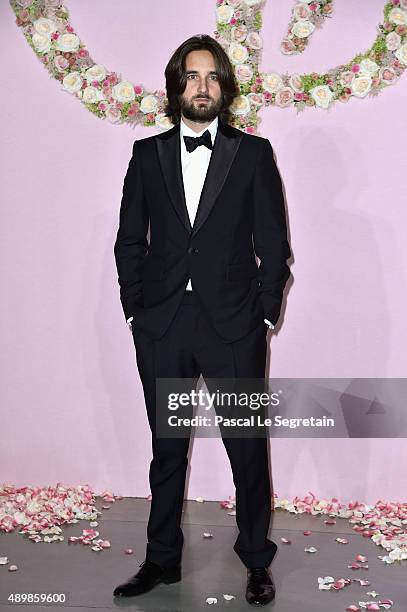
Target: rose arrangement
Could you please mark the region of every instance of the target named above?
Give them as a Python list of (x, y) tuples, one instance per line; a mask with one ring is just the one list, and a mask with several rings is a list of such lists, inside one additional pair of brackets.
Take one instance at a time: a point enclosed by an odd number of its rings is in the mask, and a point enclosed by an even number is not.
[(294, 6), (292, 12), (292, 17), (288, 27), (288, 31), (287, 35), (283, 40), (280, 47), (282, 53), (287, 55), (298, 54), (304, 51), (309, 41), (310, 37), (316, 29), (321, 27), (325, 18), (330, 17), (333, 9), (333, 0), (320, 0), (317, 2), (314, 0), (299, 0)]
[[(259, 120), (258, 111), (265, 107), (276, 105), (283, 108), (294, 106), (298, 112), (307, 107), (330, 108), (334, 101), (346, 102), (352, 97), (363, 98), (376, 95), (386, 86), (395, 84), (407, 66), (407, 0), (392, 0), (384, 4), (384, 22), (378, 25), (378, 35), (370, 49), (357, 55), (347, 63), (329, 70), (325, 73), (295, 74), (264, 73), (259, 71), (263, 42), (260, 33), (262, 25), (262, 9), (266, 0), (216, 0), (216, 29), (214, 36), (226, 51), (234, 67), (240, 93), (232, 105), (233, 125), (249, 133), (256, 133)], [(52, 76), (60, 82), (64, 90), (79, 99), (95, 115), (115, 123), (140, 124), (168, 129), (173, 125), (164, 114), (165, 90), (147, 91), (142, 84), (135, 85), (118, 74), (95, 62), (70, 23), (68, 10), (60, 0), (9, 0), (16, 15), (16, 23), (22, 30), (27, 41)], [(331, 12), (332, 3), (326, 0), (305, 0), (296, 4), (286, 41), (291, 41), (289, 45), (283, 41), (287, 52), (293, 44), (293, 52), (303, 50), (307, 32), (312, 33), (312, 26), (318, 23), (321, 17)]]

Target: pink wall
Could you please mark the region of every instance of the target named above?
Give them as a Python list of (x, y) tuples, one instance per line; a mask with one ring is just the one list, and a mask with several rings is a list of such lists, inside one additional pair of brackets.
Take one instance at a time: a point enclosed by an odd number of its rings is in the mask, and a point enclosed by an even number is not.
[[(154, 128), (115, 126), (94, 117), (48, 76), (17, 28), (7, 2), (0, 3), (1, 56), (7, 59), (2, 71), (2, 208), (1, 270), (2, 304), (1, 328), (2, 481), (18, 484), (90, 483), (97, 491), (108, 488), (126, 495), (147, 495), (150, 437), (132, 341), (121, 311), (113, 252), (123, 180), (134, 139), (155, 134)], [(295, 260), (282, 331), (271, 339), (270, 377), (405, 377), (407, 344), (406, 289), (406, 188), (407, 76), (375, 98), (336, 105), (329, 111), (309, 110), (297, 115), (294, 109), (265, 109), (260, 133), (271, 140), (286, 189), (291, 239)], [(91, 0), (67, 0), (73, 22), (95, 60), (150, 89), (164, 86), (163, 70), (170, 54), (182, 40), (198, 32), (214, 33), (214, 1), (173, 2), (171, 10), (159, 0), (143, 2), (98, 0), (98, 11)], [(407, 486), (402, 468), (407, 461), (405, 440), (277, 440), (271, 442), (274, 486), (279, 496), (303, 495), (310, 489), (318, 495), (375, 502), (379, 497), (398, 501)], [(382, 17), (383, 0), (356, 4), (348, 0), (336, 3), (335, 14), (314, 37), (304, 56), (286, 58), (277, 49), (288, 22), (291, 3), (269, 1), (264, 11), (264, 71), (321, 71), (344, 62), (370, 46)], [(223, 499), (234, 492), (228, 461), (221, 440), (195, 440), (188, 493), (189, 498)]]

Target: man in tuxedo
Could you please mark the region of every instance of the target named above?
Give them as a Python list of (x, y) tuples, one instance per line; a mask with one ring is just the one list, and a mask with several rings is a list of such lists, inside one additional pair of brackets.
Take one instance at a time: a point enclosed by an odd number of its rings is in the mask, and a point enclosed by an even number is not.
[[(115, 589), (114, 596), (131, 596), (146, 592), (161, 582), (172, 583), (181, 580), (181, 557), (184, 538), (180, 524), (188, 459), (189, 438), (156, 436), (156, 378), (163, 378), (240, 378), (264, 378), (268, 327), (273, 327), (279, 318), (284, 287), (290, 273), (286, 260), (290, 257), (281, 180), (269, 141), (230, 126), (230, 106), (239, 93), (232, 66), (224, 49), (209, 35), (197, 35), (182, 43), (171, 57), (165, 72), (168, 104), (165, 112), (175, 126), (165, 132), (135, 141), (123, 187), (119, 227), (114, 249), (123, 311), (132, 332), (152, 437), (152, 458), (149, 475), (152, 498), (147, 531), (148, 540), (145, 558), (138, 573)], [(266, 604), (274, 598), (275, 586), (269, 566), (278, 546), (267, 538), (271, 513), (271, 496), (266, 437), (222, 437), (230, 461), (236, 492), (236, 518), (239, 534), (233, 548), (247, 569), (246, 600), (253, 604)], [(257, 267), (256, 254), (262, 262)]]

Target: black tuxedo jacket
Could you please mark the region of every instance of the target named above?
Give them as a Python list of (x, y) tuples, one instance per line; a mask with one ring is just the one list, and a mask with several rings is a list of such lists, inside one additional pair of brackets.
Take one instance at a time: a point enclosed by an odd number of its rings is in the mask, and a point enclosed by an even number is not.
[[(168, 328), (180, 304), (189, 278), (201, 305), (218, 334), (225, 343), (240, 339), (266, 318), (275, 324), (280, 314), (284, 286), (290, 274), (286, 260), (292, 255), (288, 242), (281, 179), (273, 157), (273, 151), (269, 140), (245, 133), (219, 120), (217, 133), (194, 224), (190, 223), (185, 197), (182, 177), (179, 124), (163, 133), (135, 141), (123, 186), (119, 226), (114, 247), (121, 301), (126, 319), (133, 315), (133, 326), (138, 327), (153, 339), (159, 339)], [(257, 267), (255, 255), (260, 258), (261, 262)], [(147, 242), (148, 229), (151, 236)]]

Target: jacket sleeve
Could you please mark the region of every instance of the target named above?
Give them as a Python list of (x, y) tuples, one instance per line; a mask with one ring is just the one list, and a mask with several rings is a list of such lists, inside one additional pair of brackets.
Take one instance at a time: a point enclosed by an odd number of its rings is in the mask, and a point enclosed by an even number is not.
[(280, 315), (284, 287), (290, 275), (290, 270), (286, 260), (291, 256), (291, 252), (287, 237), (287, 230), (285, 214), (284, 198), (281, 178), (273, 156), (273, 149), (268, 139), (262, 138), (256, 165), (253, 186), (254, 219), (253, 232), (253, 243), (255, 252), (261, 261), (258, 274), (259, 284), (259, 296), (262, 302), (265, 317), (275, 325)]
[(120, 289), (120, 298), (126, 320), (133, 315), (135, 306), (142, 306), (141, 267), (144, 258), (148, 250), (147, 234), (149, 221), (148, 208), (145, 200), (141, 175), (138, 142), (134, 141), (132, 154), (124, 180), (121, 201), (119, 226), (114, 247), (114, 252)]

